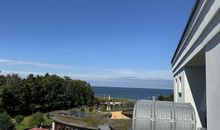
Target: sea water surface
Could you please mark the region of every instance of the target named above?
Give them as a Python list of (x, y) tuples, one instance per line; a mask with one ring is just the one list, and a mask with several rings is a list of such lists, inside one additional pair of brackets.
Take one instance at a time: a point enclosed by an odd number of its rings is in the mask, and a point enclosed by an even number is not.
[(141, 88), (131, 88), (113, 87), (92, 87), (93, 91), (94, 91), (94, 95), (97, 97), (108, 97), (110, 94), (111, 98), (118, 98), (135, 99), (152, 99), (153, 96), (158, 96), (162, 95), (165, 96), (169, 95), (173, 93), (173, 90), (169, 89), (159, 89)]

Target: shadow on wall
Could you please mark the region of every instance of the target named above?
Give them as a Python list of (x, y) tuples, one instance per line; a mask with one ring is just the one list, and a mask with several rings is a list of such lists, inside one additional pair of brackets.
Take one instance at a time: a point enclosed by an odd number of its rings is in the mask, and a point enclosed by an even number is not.
[(193, 96), (193, 98), (195, 102), (196, 107), (198, 111), (201, 122), (203, 127), (204, 127), (208, 126), (206, 124), (206, 79), (205, 66), (203, 67), (186, 67), (185, 70), (186, 76), (188, 80), (189, 85)]

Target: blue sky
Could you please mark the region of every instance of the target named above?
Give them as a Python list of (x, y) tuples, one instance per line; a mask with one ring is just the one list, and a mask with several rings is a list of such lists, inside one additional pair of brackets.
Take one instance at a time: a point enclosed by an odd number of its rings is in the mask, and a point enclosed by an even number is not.
[(33, 1), (27, 0), (11, 0), (9, 1), (0, 1), (0, 68), (2, 74), (11, 73), (18, 73), (24, 76), (30, 73), (39, 74), (44, 74), (47, 72), (53, 74), (57, 74), (61, 76), (68, 75), (75, 79), (80, 79), (85, 80), (96, 86), (134, 87), (155, 88), (172, 88), (172, 77), (170, 61), (181, 36), (194, 4), (195, 0), (170, 0), (166, 1), (162, 0), (83, 0), (58, 0), (37, 0)]

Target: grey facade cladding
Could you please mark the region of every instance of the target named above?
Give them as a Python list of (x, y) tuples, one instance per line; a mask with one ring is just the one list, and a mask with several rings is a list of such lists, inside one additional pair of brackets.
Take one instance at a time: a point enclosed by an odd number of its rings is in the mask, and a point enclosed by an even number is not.
[(216, 41), (211, 43), (211, 44), (206, 47), (206, 83), (207, 89), (206, 93), (207, 97), (207, 122), (208, 130), (215, 130), (220, 129), (220, 88), (220, 43), (220, 35), (218, 35), (218, 39), (216, 39)]
[(174, 78), (174, 98), (175, 102), (184, 102), (191, 103), (194, 108), (196, 113), (197, 123), (197, 127), (204, 127), (210, 130), (215, 130), (220, 129), (220, 91), (219, 86), (220, 88), (220, 0), (197, 0), (197, 1), (187, 25), (171, 62)]

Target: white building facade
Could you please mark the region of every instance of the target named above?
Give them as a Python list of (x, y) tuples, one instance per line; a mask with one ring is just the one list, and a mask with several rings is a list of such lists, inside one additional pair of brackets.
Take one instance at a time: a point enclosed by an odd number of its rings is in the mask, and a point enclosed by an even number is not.
[(197, 0), (197, 1), (191, 15), (177, 48), (172, 60), (172, 65), (174, 77), (174, 101), (177, 102), (191, 103), (194, 108), (196, 113), (197, 127), (199, 128), (203, 127), (209, 130), (220, 130), (220, 0)]

